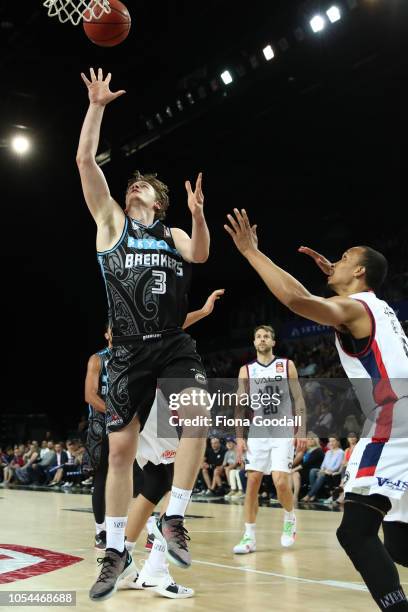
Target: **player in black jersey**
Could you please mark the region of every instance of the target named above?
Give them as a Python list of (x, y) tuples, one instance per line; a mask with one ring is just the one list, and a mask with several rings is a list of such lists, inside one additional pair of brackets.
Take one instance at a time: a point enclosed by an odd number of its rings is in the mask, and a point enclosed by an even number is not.
[[(83, 74), (83, 79), (88, 89), (90, 104), (81, 132), (77, 158), (85, 200), (97, 226), (98, 261), (105, 281), (109, 310), (109, 323), (113, 332), (112, 355), (108, 364), (109, 390), (106, 402), (106, 418), (109, 437), (109, 466), (106, 490), (106, 516), (107, 546), (100, 576), (90, 592), (91, 599), (100, 600), (110, 596), (116, 590), (117, 580), (127, 574), (131, 560), (124, 548), (124, 534), (131, 495), (132, 466), (135, 455), (138, 435), (146, 420), (155, 395), (157, 379), (162, 378), (161, 389), (166, 395), (206, 388), (206, 374), (191, 338), (181, 328), (187, 312), (186, 296), (191, 263), (204, 263), (208, 258), (210, 240), (203, 209), (202, 176), (198, 177), (194, 191), (187, 180), (188, 205), (192, 218), (192, 237), (180, 229), (167, 227), (162, 223), (168, 204), (168, 188), (153, 175), (144, 176), (137, 174), (128, 184), (125, 212), (113, 199), (104, 176), (95, 159), (105, 106), (125, 92), (110, 92), (110, 73), (104, 80), (101, 68), (97, 74), (91, 69), (90, 80)], [(160, 527), (173, 560), (182, 567), (189, 567), (191, 562), (183, 518), (203, 456), (207, 431), (204, 427), (184, 430), (177, 455), (171, 499)], [(207, 416), (206, 405), (193, 406), (191, 402), (179, 416)]]
[[(89, 464), (94, 473), (94, 488), (92, 494), (92, 505), (95, 521), (95, 550), (106, 550), (105, 499), (105, 488), (108, 469), (109, 442), (106, 432), (105, 419), (106, 407), (105, 400), (108, 388), (107, 371), (107, 361), (111, 355), (112, 337), (108, 325), (104, 337), (108, 342), (108, 347), (94, 354), (89, 358), (85, 383), (85, 399), (89, 405), (89, 425), (86, 446), (86, 456), (83, 463)], [(169, 462), (156, 464), (150, 461), (141, 469), (135, 459), (133, 467), (133, 504), (129, 513), (126, 532), (126, 548), (131, 554), (147, 520), (164, 494), (170, 493), (173, 475), (174, 458)], [(170, 598), (185, 598), (194, 595), (194, 590), (176, 584), (169, 574), (165, 561), (166, 547), (158, 540), (140, 575), (133, 566), (134, 574), (129, 575), (118, 588), (148, 589)], [(212, 313), (215, 303), (224, 293), (224, 289), (219, 289), (212, 292), (201, 309), (187, 313), (182, 329), (185, 329)], [(179, 440), (173, 438), (169, 440), (163, 439), (155, 441), (155, 454), (162, 461), (161, 452), (174, 452)], [(156, 421), (157, 415), (150, 414), (150, 420)], [(146, 425), (142, 437), (146, 438), (146, 429), (152, 429)], [(143, 586), (145, 581), (149, 586)]]
[(86, 457), (83, 462), (88, 463), (93, 472), (92, 506), (95, 522), (95, 549), (104, 550), (106, 546), (105, 501), (105, 488), (108, 465), (109, 444), (106, 432), (105, 414), (106, 410), (105, 400), (107, 393), (107, 362), (111, 353), (111, 336), (108, 328), (105, 334), (105, 338), (108, 342), (108, 346), (89, 357), (85, 382), (85, 399), (89, 406), (89, 423), (86, 444)]

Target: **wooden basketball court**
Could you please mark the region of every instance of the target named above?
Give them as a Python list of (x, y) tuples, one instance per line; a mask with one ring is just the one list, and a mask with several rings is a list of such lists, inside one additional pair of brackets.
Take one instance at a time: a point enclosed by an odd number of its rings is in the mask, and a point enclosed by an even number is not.
[[(279, 542), (282, 520), (280, 507), (260, 507), (257, 534), (258, 551), (254, 554), (239, 556), (231, 554), (232, 549), (242, 536), (243, 506), (237, 503), (225, 504), (192, 502), (189, 507), (188, 528), (192, 539), (193, 565), (187, 572), (171, 566), (170, 571), (177, 582), (196, 589), (195, 598), (176, 601), (162, 598), (147, 591), (118, 591), (111, 599), (98, 603), (88, 600), (88, 591), (97, 574), (96, 558), (102, 555), (93, 549), (94, 527), (90, 496), (56, 492), (30, 491), (2, 488), (0, 492), (1, 524), (0, 553), (0, 591), (69, 590), (76, 591), (76, 608), (83, 612), (96, 609), (122, 612), (127, 609), (171, 610), (224, 611), (232, 609), (305, 610), (322, 611), (337, 609), (362, 612), (376, 609), (360, 578), (337, 543), (335, 532), (342, 516), (337, 512), (298, 509), (298, 541), (292, 549), (282, 549)], [(145, 557), (144, 534), (133, 557), (138, 566)], [(399, 568), (402, 584), (408, 585), (408, 569)], [(44, 609), (59, 609), (53, 605)], [(17, 605), (16, 610), (28, 609)]]

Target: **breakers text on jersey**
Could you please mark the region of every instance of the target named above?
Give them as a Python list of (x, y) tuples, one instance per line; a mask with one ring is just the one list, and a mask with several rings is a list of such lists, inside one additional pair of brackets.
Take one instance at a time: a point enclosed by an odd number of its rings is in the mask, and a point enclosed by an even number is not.
[(109, 310), (109, 319), (114, 337), (127, 336), (147, 336), (151, 339), (157, 338), (153, 335), (165, 330), (180, 328), (186, 316), (186, 301), (185, 297), (188, 292), (191, 273), (191, 264), (183, 259), (182, 255), (177, 250), (170, 230), (157, 219), (152, 225), (146, 226), (134, 219), (126, 217), (122, 236), (116, 245), (110, 250), (98, 253), (98, 260), (105, 283)]
[(177, 276), (183, 276), (183, 264), (180, 262), (175, 260), (168, 255), (164, 254), (136, 253), (137, 254), (127, 253), (125, 261), (125, 268), (131, 268), (137, 266), (152, 267), (150, 266), (165, 267), (175, 271)]

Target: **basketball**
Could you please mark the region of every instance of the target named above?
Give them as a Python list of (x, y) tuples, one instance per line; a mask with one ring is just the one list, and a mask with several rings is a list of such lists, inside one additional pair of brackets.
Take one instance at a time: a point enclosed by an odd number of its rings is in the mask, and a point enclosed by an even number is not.
[[(84, 30), (88, 38), (96, 45), (104, 47), (112, 47), (118, 45), (126, 39), (130, 31), (131, 21), (130, 15), (125, 5), (118, 0), (110, 0), (111, 13), (102, 12), (102, 9), (98, 9), (100, 17), (97, 12), (97, 18), (92, 18), (90, 22), (84, 20), (83, 24)], [(85, 13), (85, 17), (88, 15)]]

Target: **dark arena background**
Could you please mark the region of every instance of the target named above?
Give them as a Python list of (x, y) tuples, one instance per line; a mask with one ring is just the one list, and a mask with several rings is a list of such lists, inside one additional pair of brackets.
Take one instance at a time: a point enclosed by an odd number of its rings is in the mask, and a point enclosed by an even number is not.
[[(154, 172), (170, 187), (170, 206), (165, 223), (192, 232), (184, 182), (203, 172), (204, 211), (211, 236), (210, 259), (203, 265), (194, 265), (189, 310), (201, 309), (211, 291), (225, 289), (212, 314), (190, 329), (209, 377), (234, 378), (242, 365), (254, 359), (253, 330), (259, 324), (272, 325), (276, 332), (276, 353), (292, 358), (301, 377), (344, 378), (333, 340), (333, 330), (298, 317), (280, 304), (237, 250), (223, 227), (233, 208), (245, 208), (252, 223), (257, 223), (260, 249), (317, 295), (327, 296), (326, 279), (311, 259), (297, 251), (307, 245), (335, 262), (353, 245), (368, 245), (385, 254), (389, 265), (388, 277), (379, 295), (393, 307), (406, 332), (408, 328), (407, 152), (408, 66), (408, 3), (403, 0), (282, 0), (239, 3), (228, 0), (209, 0), (205, 2), (124, 0), (133, 21), (127, 40), (112, 48), (99, 47), (86, 38), (81, 23), (76, 27), (49, 17), (41, 0), (0, 0), (0, 148), (2, 231), (2, 394), (0, 416), (0, 450), (37, 440), (85, 442), (88, 410), (83, 394), (88, 357), (103, 348), (107, 309), (106, 292), (95, 254), (96, 227), (84, 201), (75, 158), (81, 126), (88, 106), (87, 91), (79, 75), (93, 67), (112, 73), (112, 90), (125, 89), (127, 93), (110, 104), (105, 111), (97, 157), (114, 198), (123, 206), (127, 182), (133, 171)], [(275, 610), (372, 610), (377, 608), (335, 537), (342, 507), (322, 503), (301, 513), (305, 536), (300, 532), (296, 550), (281, 553), (275, 541), (281, 522), (270, 538), (273, 555), (268, 552), (268, 520), (276, 518), (275, 491), (266, 483), (260, 498), (264, 541), (262, 552), (239, 559), (230, 552), (242, 533), (242, 501), (225, 510), (227, 487), (205, 503), (190, 506), (192, 540), (198, 541), (197, 564), (189, 577), (197, 594), (188, 608), (223, 610), (243, 602), (257, 609), (268, 606)], [(95, 574), (89, 495), (63, 497), (64, 492), (91, 493), (92, 475), (88, 488), (77, 481), (63, 489), (54, 514), (53, 537), (31, 538), (32, 533), (46, 529), (40, 514), (34, 513), (24, 534), (10, 512), (16, 503), (27, 513), (45, 498), (59, 499), (56, 493), (45, 493), (46, 484), (14, 479), (0, 491), (0, 504), (8, 504), (7, 494), (19, 495), (1, 516), (0, 585), (15, 590), (75, 590), (80, 611), (96, 607), (86, 596)], [(68, 557), (40, 580), (34, 573), (7, 579), (17, 568), (1, 569), (6, 548), (36, 557), (41, 546)], [(111, 606), (154, 605), (150, 594), (126, 591), (104, 605)], [(407, 569), (399, 567), (402, 585), (408, 585)], [(316, 433), (326, 442), (330, 430)], [(0, 482), (8, 460), (3, 455)], [(213, 580), (218, 571), (231, 574)]]

